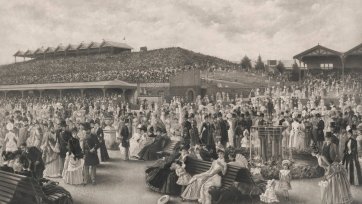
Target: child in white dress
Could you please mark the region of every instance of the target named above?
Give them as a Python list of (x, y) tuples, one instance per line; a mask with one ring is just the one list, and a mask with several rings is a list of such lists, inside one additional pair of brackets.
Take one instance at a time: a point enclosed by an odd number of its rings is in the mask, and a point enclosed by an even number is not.
[(174, 169), (178, 177), (177, 184), (182, 186), (182, 188), (181, 192), (183, 192), (186, 187), (191, 179), (191, 175), (185, 171), (185, 166), (181, 161), (177, 161), (171, 165), (171, 169), (173, 170)]
[(276, 183), (274, 179), (270, 180), (268, 180), (265, 192), (260, 195), (260, 200), (265, 203), (278, 203), (279, 201), (276, 195), (275, 191), (275, 187)]

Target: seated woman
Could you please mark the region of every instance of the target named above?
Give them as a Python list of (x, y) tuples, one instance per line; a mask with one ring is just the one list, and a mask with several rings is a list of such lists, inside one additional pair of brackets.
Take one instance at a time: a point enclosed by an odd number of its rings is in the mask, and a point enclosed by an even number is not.
[(7, 152), (3, 151), (1, 155), (3, 160), (3, 163), (1, 167), (0, 165), (0, 170), (5, 171), (10, 173), (14, 173), (14, 170), (12, 166), (12, 161), (14, 158), (14, 154), (11, 152)]
[(176, 149), (171, 155), (163, 159), (158, 160), (155, 164), (150, 167), (149, 166), (146, 170), (146, 183), (148, 187), (155, 191), (163, 194), (174, 195), (180, 195), (181, 191), (181, 186), (177, 185), (177, 182), (178, 178), (175, 172), (176, 171), (174, 171), (170, 169), (173, 162), (177, 161), (178, 160), (184, 157), (180, 156), (179, 149)]
[(185, 190), (181, 195), (182, 199), (187, 200), (197, 200), (203, 204), (207, 204), (211, 203), (211, 196), (209, 193), (210, 188), (214, 186), (215, 187), (221, 187), (221, 176), (226, 174), (227, 166), (224, 156), (225, 156), (223, 149), (219, 149), (217, 153), (218, 153), (218, 159), (213, 161), (211, 166), (209, 170), (203, 173), (199, 174), (193, 176)]
[(138, 153), (142, 150), (145, 145), (150, 143), (149, 142), (150, 138), (148, 138), (147, 131), (147, 127), (143, 125), (139, 124), (136, 129), (136, 132), (135, 132), (130, 140), (130, 149), (129, 149), (131, 158), (132, 157), (138, 157)]
[(146, 160), (154, 160), (158, 159), (158, 155), (157, 152), (161, 151), (163, 147), (163, 145), (166, 139), (165, 134), (166, 134), (162, 129), (158, 127), (156, 130), (156, 136), (153, 142), (143, 147), (139, 154), (138, 153), (139, 159)]

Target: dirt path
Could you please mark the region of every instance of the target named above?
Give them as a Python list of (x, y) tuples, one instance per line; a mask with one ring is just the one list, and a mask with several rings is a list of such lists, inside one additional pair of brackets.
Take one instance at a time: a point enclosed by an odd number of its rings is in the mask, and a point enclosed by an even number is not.
[[(150, 165), (154, 162), (134, 161), (122, 161), (118, 151), (109, 151), (110, 155), (113, 159), (111, 161), (101, 164), (97, 170), (97, 185), (78, 186), (65, 185), (60, 179), (60, 184), (70, 191), (76, 204), (149, 204), (156, 204), (158, 198), (162, 195), (151, 191), (145, 186), (144, 177), (144, 171), (147, 165)], [(281, 203), (291, 203), (320, 204), (320, 193), (319, 188), (317, 185), (319, 179), (313, 179), (309, 180), (298, 180), (292, 181), (292, 189), (290, 192), (290, 202), (281, 201)], [(352, 193), (354, 197), (355, 203), (362, 203), (362, 185), (360, 188), (352, 187)], [(172, 203), (181, 203), (180, 199), (176, 198), (172, 198)], [(184, 202), (184, 204), (188, 204), (188, 202)]]

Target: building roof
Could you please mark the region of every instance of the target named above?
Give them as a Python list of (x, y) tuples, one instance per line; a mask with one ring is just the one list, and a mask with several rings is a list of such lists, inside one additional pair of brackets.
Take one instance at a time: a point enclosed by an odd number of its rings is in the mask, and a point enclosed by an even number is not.
[(24, 52), (19, 50), (19, 51), (16, 52), (13, 56), (19, 57), (23, 57), (24, 56)]
[(83, 43), (83, 42), (79, 44), (77, 49), (87, 49), (93, 44), (91, 43)]
[(106, 41), (104, 40), (101, 45), (103, 47), (113, 47), (127, 49), (133, 49), (132, 47), (124, 43), (110, 41)]
[(45, 50), (42, 46), (42, 48), (37, 48), (39, 49), (35, 50), (34, 54), (42, 54), (46, 51)]
[(344, 53), (345, 56), (350, 55), (362, 55), (362, 43), (360, 44)]
[(49, 47), (45, 49), (44, 53), (50, 53), (54, 52), (56, 48), (53, 47)]
[(61, 45), (58, 45), (54, 51), (57, 52), (61, 51), (65, 51), (66, 49), (66, 47), (60, 44)]
[(66, 48), (66, 50), (77, 50), (77, 49), (79, 46), (80, 45), (69, 44)]
[(114, 80), (112, 81), (108, 81), (86, 82), (64, 83), (60, 83), (38, 84), (33, 84), (11, 85), (0, 85), (0, 91), (18, 91), (25, 90), (23, 91), (30, 90), (50, 90), (71, 89), (81, 89), (102, 88), (119, 88), (136, 89), (137, 85), (118, 80)]
[(342, 54), (342, 53), (331, 49), (320, 45), (318, 43), (318, 45), (311, 48), (298, 54), (293, 57), (293, 59), (297, 59), (300, 60), (305, 57), (314, 56), (341, 56)]
[(91, 44), (89, 48), (100, 48), (101, 47), (101, 43), (93, 42), (91, 42)]
[(27, 50), (24, 54), (25, 57), (33, 57), (34, 51), (32, 50)]

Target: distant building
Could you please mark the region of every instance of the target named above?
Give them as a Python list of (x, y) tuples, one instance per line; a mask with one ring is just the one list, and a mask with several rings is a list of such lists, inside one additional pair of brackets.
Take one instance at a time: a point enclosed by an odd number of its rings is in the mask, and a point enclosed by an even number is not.
[(298, 54), (293, 57), (295, 59), (299, 61), (299, 67), (304, 68), (310, 70), (342, 70), (343, 68), (346, 70), (362, 70), (362, 42), (361, 44), (343, 53), (338, 51), (336, 51), (318, 44), (318, 45), (309, 49)]
[(131, 52), (132, 47), (124, 43), (115, 42), (111, 41), (104, 40), (100, 43), (94, 42), (87, 43), (71, 44), (64, 46), (61, 44), (56, 47), (39, 48), (34, 51), (32, 50), (28, 50), (24, 52), (19, 50), (13, 55), (16, 63), (17, 57), (22, 57), (25, 61), (25, 58), (35, 59), (39, 59), (63, 56), (74, 56), (92, 54), (96, 54), (107, 53), (116, 54), (122, 52)]

